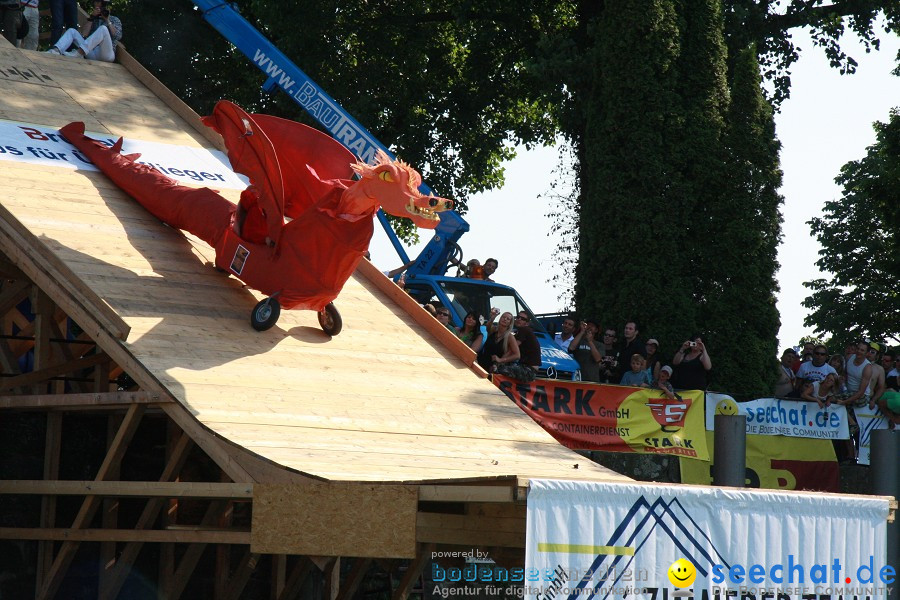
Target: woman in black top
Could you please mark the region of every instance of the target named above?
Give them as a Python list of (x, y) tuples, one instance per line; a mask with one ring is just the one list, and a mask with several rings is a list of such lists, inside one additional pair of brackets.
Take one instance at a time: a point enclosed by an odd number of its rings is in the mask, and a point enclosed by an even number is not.
[(491, 373), (495, 365), (511, 363), (518, 361), (520, 356), (518, 344), (513, 336), (511, 327), (513, 319), (511, 313), (505, 312), (500, 316), (498, 324), (488, 336), (482, 349), (478, 356), (478, 364)]

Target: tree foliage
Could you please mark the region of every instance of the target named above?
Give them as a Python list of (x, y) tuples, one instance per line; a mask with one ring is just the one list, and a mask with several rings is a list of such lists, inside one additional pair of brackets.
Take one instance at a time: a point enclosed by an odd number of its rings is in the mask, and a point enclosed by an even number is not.
[(778, 143), (775, 137), (771, 106), (762, 95), (755, 49), (747, 48), (732, 62), (731, 89), (729, 93), (722, 17), (716, 0), (649, 0), (608, 6), (598, 20), (594, 78), (598, 83), (588, 105), (582, 166), (586, 173), (579, 205), (580, 244), (576, 283), (576, 307), (614, 326), (636, 318), (646, 333), (660, 340), (666, 354), (694, 333), (702, 334), (711, 350), (741, 346), (742, 361), (717, 361), (714, 376), (717, 388), (746, 396), (768, 392), (774, 372), (775, 342), (779, 321), (774, 299), (777, 244), (780, 239)]
[(783, 200), (778, 192), (782, 179), (778, 157), (780, 145), (776, 137), (772, 108), (763, 96), (755, 48), (751, 46), (732, 58), (730, 100), (725, 137), (726, 193), (715, 203), (708, 220), (715, 225), (709, 236), (705, 311), (705, 328), (709, 330), (715, 348), (740, 347), (741, 360), (725, 360), (718, 363), (717, 379), (735, 394), (753, 396), (770, 392), (777, 370), (772, 364), (777, 354), (776, 336), (780, 323), (776, 302), (777, 247), (781, 239), (781, 218), (779, 210)]
[(900, 200), (900, 177), (898, 171), (900, 160), (900, 111), (894, 110), (888, 123), (875, 123), (876, 142), (862, 159), (845, 164), (835, 181), (843, 187), (842, 198), (826, 202), (823, 216), (811, 220), (809, 224), (821, 247), (816, 265), (830, 276), (803, 283), (812, 292), (802, 304), (811, 311), (804, 324), (842, 343), (854, 338), (889, 339), (900, 342), (900, 251), (900, 228), (882, 210), (887, 203), (895, 209)]

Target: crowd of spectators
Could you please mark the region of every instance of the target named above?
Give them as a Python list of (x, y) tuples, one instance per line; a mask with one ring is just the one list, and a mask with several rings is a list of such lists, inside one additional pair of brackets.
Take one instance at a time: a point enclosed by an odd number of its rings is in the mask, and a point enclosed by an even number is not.
[[(659, 389), (674, 398), (675, 389), (706, 389), (712, 362), (700, 335), (693, 335), (678, 348), (669, 365), (663, 358), (658, 340), (651, 337), (645, 341), (641, 338), (639, 325), (634, 319), (623, 324), (621, 341), (616, 327), (600, 328), (598, 321), (590, 319), (580, 321), (572, 314), (563, 319), (560, 329), (553, 338), (558, 347), (572, 355), (579, 364), (583, 381)], [(602, 339), (597, 339), (602, 329)]]
[(835, 405), (847, 406), (852, 420), (854, 407), (880, 408), (893, 425), (900, 422), (900, 384), (898, 380), (898, 368), (897, 353), (874, 341), (860, 340), (844, 347), (843, 353), (830, 353), (826, 345), (805, 343), (800, 350), (788, 347), (781, 355), (778, 378), (773, 393), (774, 397), (800, 399), (817, 402), (820, 407)]

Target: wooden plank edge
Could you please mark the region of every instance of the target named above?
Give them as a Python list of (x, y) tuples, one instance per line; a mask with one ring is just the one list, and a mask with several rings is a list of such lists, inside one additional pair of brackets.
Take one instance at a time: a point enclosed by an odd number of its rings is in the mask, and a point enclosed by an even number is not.
[(482, 378), (487, 378), (488, 373), (476, 363), (477, 354), (461, 340), (426, 311), (411, 297), (402, 289), (380, 271), (368, 259), (363, 259), (358, 266), (356, 272), (361, 274), (392, 300), (429, 333), (432, 335), (476, 374)]
[(175, 482), (143, 481), (118, 481), (34, 480), (0, 480), (0, 494), (21, 495), (52, 495), (81, 496), (92, 495), (108, 497), (179, 498), (229, 499), (253, 499), (253, 484), (247, 483)]
[(170, 90), (125, 50), (123, 46), (119, 45), (116, 55), (116, 61), (120, 64), (145, 86), (149, 90), (208, 141), (220, 151), (226, 152), (223, 138), (216, 132), (202, 123), (201, 118), (190, 106)]
[(515, 487), (459, 485), (461, 486), (447, 485), (442, 486), (436, 485), (419, 485), (419, 502), (474, 502), (497, 503), (511, 503), (516, 501), (517, 491)]
[(0, 531), (0, 539), (15, 540), (47, 540), (77, 542), (105, 542), (180, 543), (201, 543), (250, 545), (250, 532), (221, 530), (217, 531), (199, 530), (143, 530), (121, 529), (81, 529), (59, 528), (30, 528), (2, 527)]
[(0, 408), (15, 409), (44, 408), (111, 407), (125, 406), (137, 403), (146, 404), (158, 404), (175, 402), (171, 398), (163, 397), (155, 393), (141, 391), (136, 392), (79, 393), (59, 394), (19, 395), (0, 396)]
[(77, 321), (80, 315), (72, 313), (81, 312), (86, 322), (80, 325), (84, 328), (93, 321), (119, 340), (126, 340), (131, 328), (116, 312), (91, 289), (54, 253), (11, 214), (5, 206), (0, 205), (0, 247), (5, 255), (37, 285), (54, 300), (56, 304)]

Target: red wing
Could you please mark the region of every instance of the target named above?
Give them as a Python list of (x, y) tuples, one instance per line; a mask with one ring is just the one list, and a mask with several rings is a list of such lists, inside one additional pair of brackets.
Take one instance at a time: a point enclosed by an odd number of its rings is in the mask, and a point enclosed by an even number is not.
[(233, 170), (247, 176), (260, 192), (259, 203), (265, 214), (269, 237), (277, 243), (284, 225), (285, 194), (283, 177), (275, 147), (255, 118), (230, 101), (221, 101), (216, 104), (212, 115), (203, 118), (204, 123), (218, 132), (223, 136)]
[[(274, 146), (283, 177), (285, 215), (296, 218), (331, 190), (332, 184), (323, 185), (322, 181), (337, 179), (352, 179), (354, 175), (351, 165), (356, 162), (354, 154), (327, 134), (302, 124), (268, 115), (254, 114), (253, 118)], [(313, 176), (307, 166), (315, 172)]]

